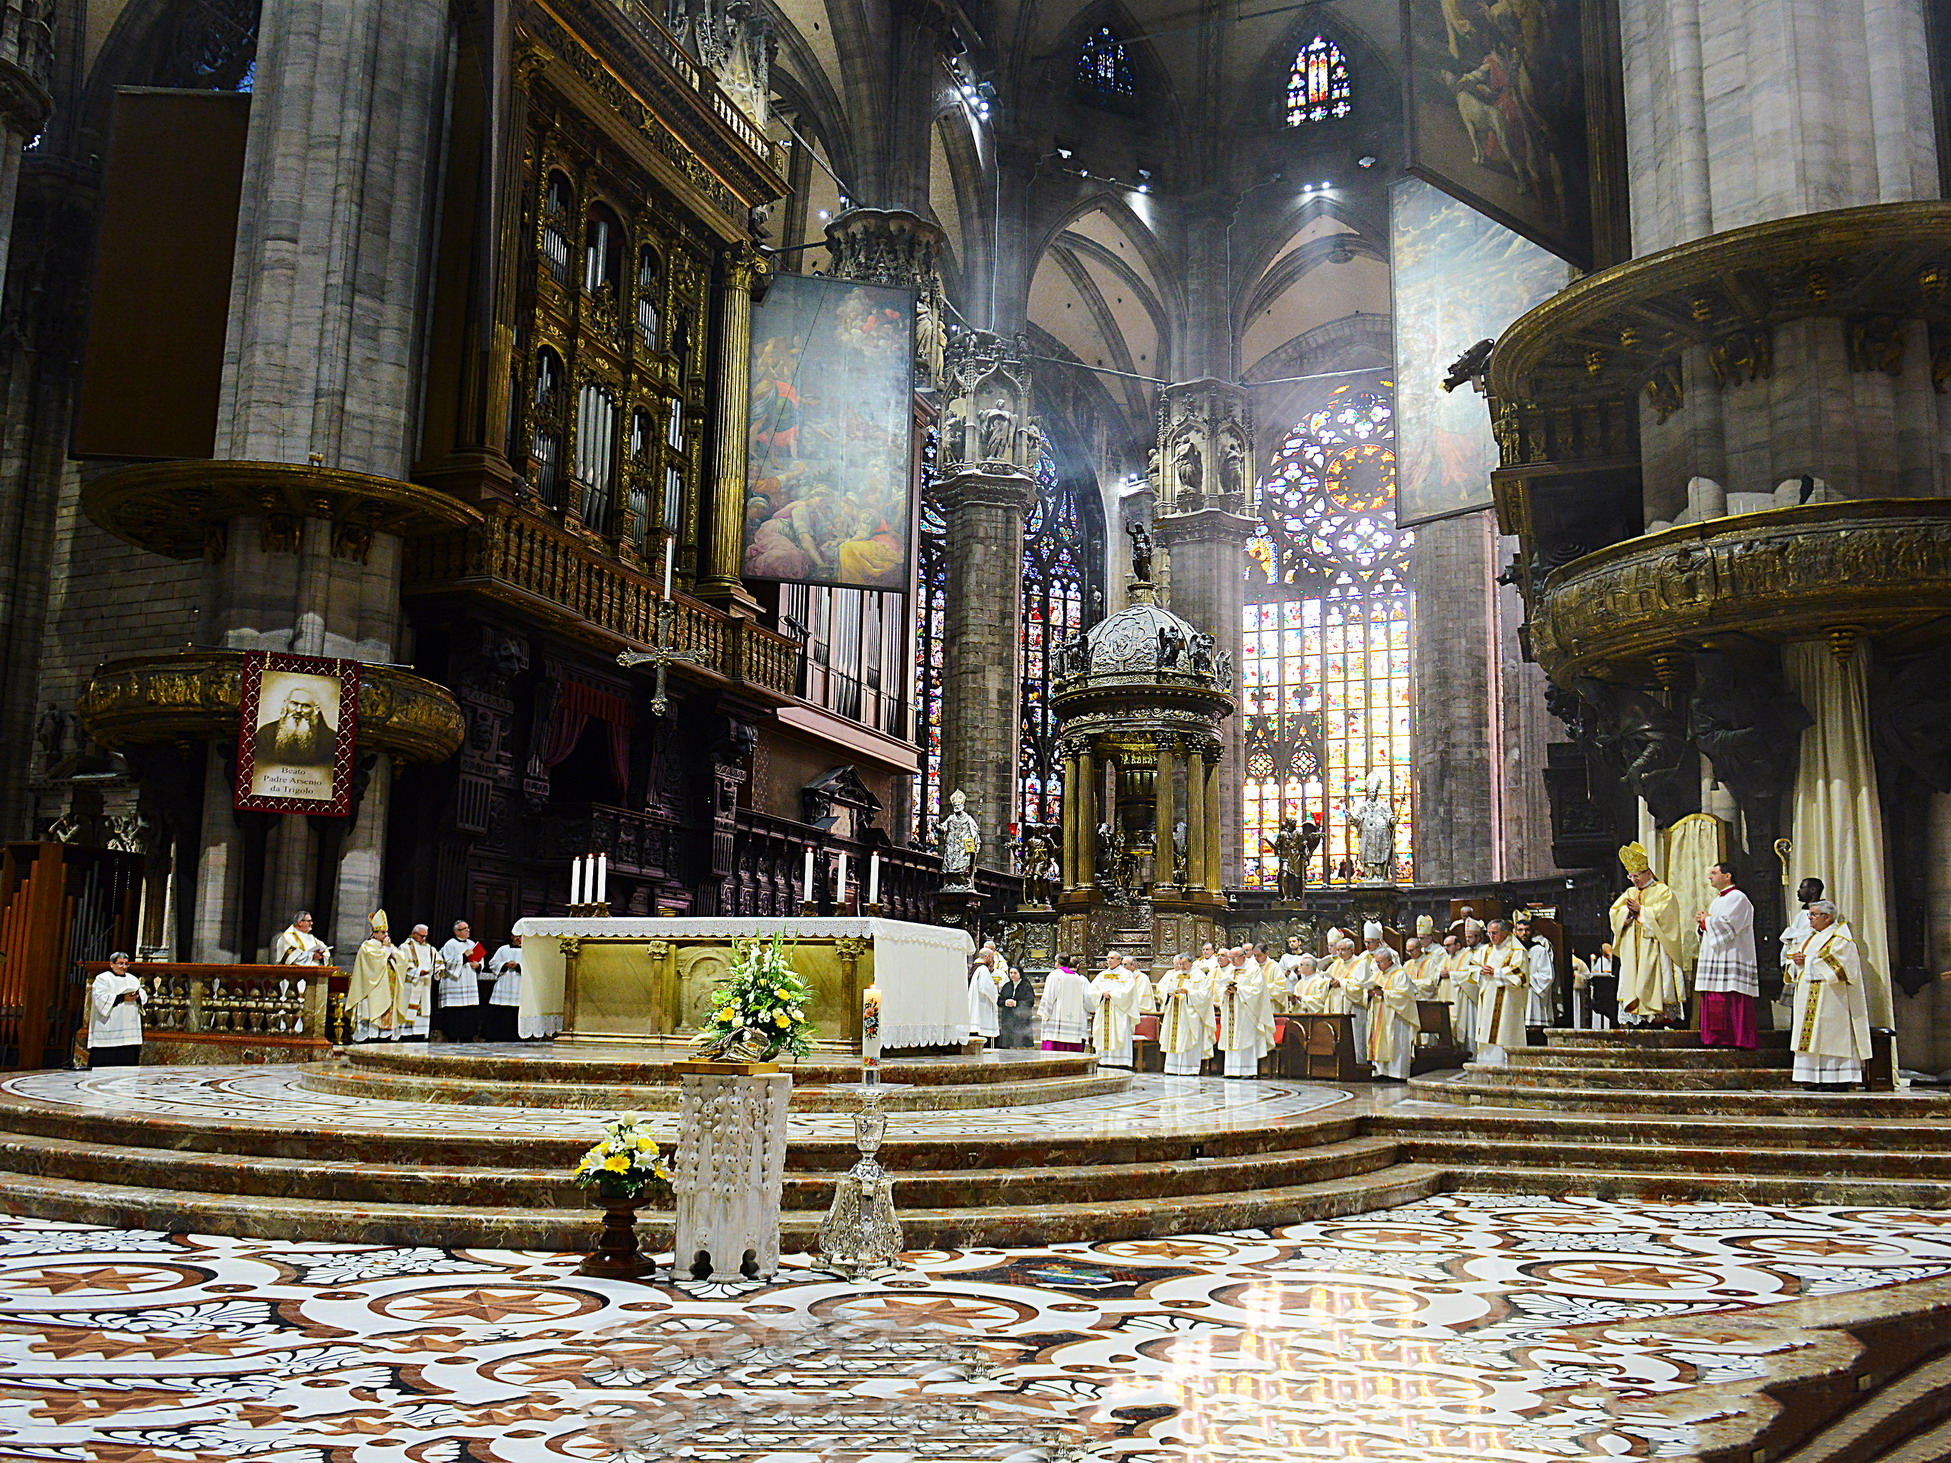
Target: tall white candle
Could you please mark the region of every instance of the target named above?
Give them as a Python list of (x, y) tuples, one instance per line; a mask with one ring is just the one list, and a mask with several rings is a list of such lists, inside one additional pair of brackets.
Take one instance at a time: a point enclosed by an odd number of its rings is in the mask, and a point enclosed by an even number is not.
[(847, 894), (847, 873), (848, 857), (845, 851), (841, 851), (839, 855), (835, 897), (836, 913), (844, 913)]
[(674, 537), (667, 535), (663, 582), (663, 598), (668, 601), (672, 594), (672, 583), (674, 552)]
[(572, 906), (582, 903), (582, 859), (579, 857), (572, 860), (572, 870), (569, 902)]
[(868, 903), (873, 906), (879, 904), (880, 862), (880, 857), (877, 851), (870, 855)]
[(607, 892), (607, 854), (600, 854), (595, 857), (596, 869), (596, 890), (593, 902), (601, 904), (605, 901)]
[(812, 890), (814, 862), (814, 849), (809, 843), (805, 849), (801, 899), (803, 903), (810, 903), (813, 897)]
[(882, 1048), (880, 998), (877, 984), (870, 984), (863, 993), (862, 1034), (862, 1060), (864, 1081), (877, 1082)]

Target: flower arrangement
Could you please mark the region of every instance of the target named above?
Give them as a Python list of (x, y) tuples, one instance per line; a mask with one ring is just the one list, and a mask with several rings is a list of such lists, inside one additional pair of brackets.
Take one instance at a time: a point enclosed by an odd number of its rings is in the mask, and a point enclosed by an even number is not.
[(795, 972), (781, 933), (770, 939), (735, 940), (732, 968), (714, 991), (708, 1020), (693, 1041), (708, 1059), (769, 1060), (783, 1052), (797, 1058), (811, 1052), (813, 1026), (805, 1013), (812, 993), (805, 981)]
[(572, 1173), (575, 1183), (608, 1199), (639, 1198), (668, 1191), (672, 1177), (668, 1158), (660, 1150), (648, 1119), (642, 1114), (627, 1111), (607, 1125), (605, 1137), (582, 1155)]

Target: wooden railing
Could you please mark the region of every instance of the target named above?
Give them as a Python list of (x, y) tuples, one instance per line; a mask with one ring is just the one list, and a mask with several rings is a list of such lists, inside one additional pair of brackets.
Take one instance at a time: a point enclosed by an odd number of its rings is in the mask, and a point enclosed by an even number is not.
[[(556, 616), (563, 612), (616, 640), (619, 648), (648, 649), (654, 644), (661, 593), (652, 578), (624, 565), (561, 528), (511, 504), (487, 505), (480, 526), (415, 542), (409, 552), (406, 592), (412, 596), (471, 590)], [(675, 647), (705, 656), (698, 673), (791, 698), (794, 693), (796, 644), (786, 636), (678, 596), (672, 633)], [(686, 665), (677, 674), (693, 673)]]

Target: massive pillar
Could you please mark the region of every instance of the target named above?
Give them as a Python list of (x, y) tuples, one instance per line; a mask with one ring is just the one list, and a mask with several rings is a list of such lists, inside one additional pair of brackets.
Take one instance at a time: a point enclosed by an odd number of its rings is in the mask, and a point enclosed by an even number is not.
[[(1214, 638), (1215, 652), (1235, 667), (1240, 660), (1244, 595), (1244, 547), (1252, 531), (1252, 519), (1246, 515), (1246, 495), (1253, 478), (1251, 413), (1245, 390), (1230, 382), (1207, 380), (1168, 387), (1162, 407), (1158, 454), (1164, 484), (1155, 525), (1157, 541), (1169, 558), (1172, 610)], [(1234, 718), (1223, 728), (1219, 781), (1220, 807), (1235, 810), (1240, 807), (1242, 755), (1240, 718)], [(1224, 882), (1237, 883), (1241, 876), (1241, 817), (1236, 812), (1214, 818), (1207, 828)]]
[(1417, 598), (1412, 663), (1415, 689), (1416, 873), (1420, 882), (1458, 883), (1500, 878), (1497, 806), (1504, 771), (1494, 738), (1502, 726), (1492, 707), (1497, 635), (1492, 611), (1491, 527), (1482, 513), (1432, 522), (1417, 529), (1413, 561)]
[[(259, 42), (237, 235), (216, 456), (230, 461), (290, 465), (277, 478), (317, 477), (268, 496), (275, 511), (236, 514), (209, 538), (202, 634), (227, 647), (389, 662), (399, 658), (401, 539), (370, 506), (407, 475), (417, 400), (430, 233), (438, 212), (434, 184), (448, 79), (449, 17), (439, 0), (292, 0), (265, 8)], [(198, 960), (253, 959), (266, 934), (322, 889), (335, 896), (328, 940), (344, 951), (357, 943), (379, 898), (389, 779), (384, 757), (373, 759), (356, 824), (330, 841), (340, 864), (322, 877), (315, 864), (321, 840), (302, 817), (285, 816), (269, 831), (263, 869), (221, 869), (238, 841), (226, 778), (210, 777), (204, 811), (206, 889), (200, 891)], [(238, 885), (262, 874), (262, 898), (247, 898)], [(231, 901), (262, 912), (249, 930)]]

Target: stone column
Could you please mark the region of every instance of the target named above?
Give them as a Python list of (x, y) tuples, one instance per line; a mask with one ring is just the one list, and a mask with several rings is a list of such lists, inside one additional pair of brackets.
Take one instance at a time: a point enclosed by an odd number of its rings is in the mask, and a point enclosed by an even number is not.
[(1077, 849), (1078, 811), (1082, 791), (1078, 752), (1074, 744), (1066, 744), (1063, 750), (1062, 836), (1061, 865), (1061, 889), (1074, 888), (1078, 861)]
[(946, 250), (946, 234), (937, 225), (906, 209), (854, 208), (831, 220), (825, 229), (832, 277), (913, 289), (916, 295), (915, 362), (917, 387), (933, 387), (942, 377), (944, 341), (944, 294), (939, 264)]
[[(1214, 638), (1215, 648), (1237, 666), (1240, 660), (1244, 598), (1244, 547), (1254, 523), (1246, 514), (1248, 489), (1254, 479), (1252, 418), (1245, 390), (1230, 382), (1207, 380), (1168, 387), (1161, 411), (1159, 456), (1164, 485), (1154, 535), (1169, 559), (1173, 610)], [(1243, 761), (1239, 718), (1234, 718), (1222, 731), (1222, 795), (1238, 805)], [(1216, 839), (1224, 878), (1237, 882), (1241, 875), (1240, 818), (1213, 819), (1207, 832)]]
[(942, 785), (945, 790), (963, 789), (989, 848), (1004, 845), (1008, 825), (1016, 820), (1017, 762), (1021, 723), (1019, 657), (1021, 598), (1018, 586), (1025, 520), (1037, 494), (1035, 480), (1022, 473), (969, 471), (949, 479), (937, 490), (946, 520), (947, 564), (942, 726)]
[(4, 287), (23, 152), (26, 143), (42, 131), (53, 108), (49, 89), (53, 47), (52, 8), (34, 0), (5, 0), (0, 5), (0, 288)]
[(1209, 752), (1203, 764), (1205, 822), (1207, 828), (1205, 880), (1203, 885), (1210, 893), (1220, 893), (1224, 886), (1226, 842), (1222, 812), (1224, 749), (1217, 753)]
[(1174, 880), (1172, 836), (1174, 819), (1174, 784), (1177, 760), (1174, 740), (1168, 737), (1160, 737), (1157, 744), (1157, 764), (1155, 772), (1155, 824), (1154, 887), (1161, 890), (1173, 884)]
[(1417, 528), (1412, 560), (1416, 595), (1412, 666), (1415, 696), (1413, 757), (1416, 781), (1415, 867), (1419, 882), (1454, 883), (1498, 877), (1499, 831), (1498, 808), (1505, 767), (1497, 745), (1502, 723), (1494, 711), (1497, 632), (1491, 616), (1491, 531), (1487, 512), (1437, 521)]
[(1188, 865), (1186, 882), (1188, 890), (1204, 888), (1208, 858), (1209, 835), (1206, 824), (1205, 763), (1202, 751), (1196, 747), (1188, 750), (1185, 760), (1188, 837)]
[[(215, 456), (404, 480), (411, 463), (441, 128), (445, 125), (450, 33), (448, 8), (437, 0), (293, 0), (266, 8), (260, 30), (237, 235)], [(312, 516), (271, 512), (233, 519), (214, 545), (205, 579), (204, 634), (229, 646), (379, 661), (398, 658), (401, 540), (336, 517), (336, 507)], [(320, 933), (343, 950), (355, 946), (378, 899), (389, 788), (383, 765), (364, 792), (357, 826), (344, 831), (334, 927)], [(238, 875), (263, 877), (266, 898), (290, 903), (318, 885), (311, 840), (296, 817), (268, 841), (266, 867)], [(257, 956), (250, 948), (228, 953), (219, 934), (234, 918), (216, 907), (241, 897), (226, 871), (223, 892), (199, 890), (198, 960)], [(213, 775), (205, 793), (205, 837), (231, 824), (230, 788)], [(267, 925), (290, 912), (266, 907)]]
[(1097, 824), (1099, 773), (1092, 748), (1085, 746), (1079, 757), (1079, 783), (1081, 798), (1079, 809), (1077, 875), (1075, 888), (1089, 888), (1094, 881), (1095, 831)]
[(764, 259), (749, 244), (725, 255), (719, 302), (717, 358), (716, 424), (706, 568), (697, 585), (697, 596), (737, 615), (756, 615), (758, 605), (743, 585), (741, 574), (744, 505), (747, 485), (751, 308), (755, 293), (762, 294), (768, 275)]

